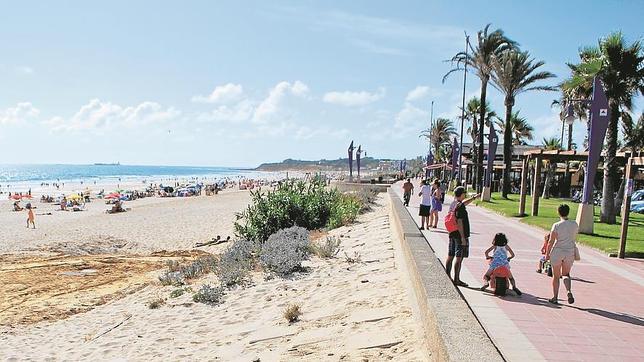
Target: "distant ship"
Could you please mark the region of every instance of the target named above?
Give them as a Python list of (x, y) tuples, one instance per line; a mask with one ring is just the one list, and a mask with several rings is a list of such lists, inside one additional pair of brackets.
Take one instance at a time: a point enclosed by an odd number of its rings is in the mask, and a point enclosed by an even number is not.
[(99, 166), (120, 166), (120, 162), (116, 162), (118, 163), (94, 163), (94, 165)]

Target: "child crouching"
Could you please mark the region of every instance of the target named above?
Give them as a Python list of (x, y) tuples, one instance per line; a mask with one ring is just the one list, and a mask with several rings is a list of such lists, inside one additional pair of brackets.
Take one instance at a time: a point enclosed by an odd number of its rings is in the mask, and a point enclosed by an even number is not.
[[(481, 288), (481, 290), (485, 290), (489, 285), (492, 273), (498, 268), (505, 268), (507, 271), (509, 280), (512, 286), (513, 291), (518, 295), (523, 294), (516, 286), (515, 280), (510, 270), (509, 260), (515, 257), (515, 254), (508, 244), (508, 241), (506, 235), (502, 233), (497, 233), (493, 240), (493, 245), (485, 251), (486, 259), (491, 259), (489, 263), (489, 267), (484, 276), (484, 284)], [(492, 256), (489, 256), (490, 252), (493, 252)], [(511, 255), (508, 257), (508, 253)]]

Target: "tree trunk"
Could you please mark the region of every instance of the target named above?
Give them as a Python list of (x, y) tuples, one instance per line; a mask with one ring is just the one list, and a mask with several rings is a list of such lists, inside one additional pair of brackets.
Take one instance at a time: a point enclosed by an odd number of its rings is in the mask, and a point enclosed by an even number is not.
[(614, 207), (614, 193), (615, 189), (614, 185), (617, 172), (617, 165), (615, 161), (615, 157), (617, 152), (618, 122), (619, 116), (619, 107), (613, 100), (610, 102), (611, 114), (606, 136), (606, 156), (604, 160), (604, 171), (602, 196), (600, 220), (602, 223), (615, 224), (616, 218)]
[(542, 198), (546, 199), (550, 199), (550, 194), (551, 184), (553, 180), (553, 176), (556, 170), (556, 163), (549, 161), (548, 166), (546, 170), (546, 177), (543, 191), (542, 196)]
[(512, 108), (514, 103), (514, 99), (506, 97), (505, 104), (506, 108), (506, 112), (504, 132), (504, 144), (503, 148), (504, 160), (503, 179), (502, 192), (502, 197), (506, 199), (510, 191), (510, 179), (511, 167), (512, 145), (512, 133), (511, 124)]
[[(566, 167), (564, 175), (563, 185), (563, 189), (561, 191), (561, 197), (565, 198), (569, 198), (571, 195), (571, 180), (570, 165), (569, 161), (566, 161)], [(569, 151), (572, 150), (572, 137), (573, 125), (569, 123), (568, 128), (568, 136), (567, 145), (566, 149)]]
[(622, 177), (622, 182), (620, 182), (620, 186), (615, 199), (614, 205), (614, 209), (616, 216), (621, 216), (621, 210), (624, 199), (624, 194), (626, 181), (625, 174), (624, 175), (623, 179)]
[[(476, 174), (478, 168), (477, 163), (478, 165), (478, 148), (476, 145), (476, 137), (478, 137), (478, 121), (475, 115), (472, 124), (472, 149), (471, 153), (472, 157), (472, 160), (474, 164), (474, 173)], [(475, 188), (476, 190), (476, 182), (473, 178), (472, 182), (474, 190)]]
[(478, 193), (482, 192), (483, 184), (483, 169), (482, 165), (483, 159), (483, 152), (484, 136), (483, 136), (485, 124), (486, 102), (486, 92), (487, 84), (489, 79), (484, 77), (485, 78), (481, 78), (481, 90), (480, 99), (481, 105), (479, 115), (478, 141), (479, 145), (478, 152), (478, 157), (477, 157), (479, 165), (477, 166), (476, 183), (476, 187)]

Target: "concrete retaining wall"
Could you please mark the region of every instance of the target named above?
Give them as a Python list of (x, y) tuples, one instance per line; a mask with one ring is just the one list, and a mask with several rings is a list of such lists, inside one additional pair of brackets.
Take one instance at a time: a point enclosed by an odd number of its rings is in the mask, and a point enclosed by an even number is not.
[(432, 249), (398, 196), (389, 188), (391, 223), (396, 229), (412, 283), (415, 295), (420, 311), (426, 342), (433, 352), (432, 359), (438, 361), (503, 361), (502, 357), (482, 327), (445, 272), (444, 268)]

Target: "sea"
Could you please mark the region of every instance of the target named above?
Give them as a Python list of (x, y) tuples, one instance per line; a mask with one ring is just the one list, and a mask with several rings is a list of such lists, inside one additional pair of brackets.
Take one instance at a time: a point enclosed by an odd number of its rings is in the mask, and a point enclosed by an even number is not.
[(279, 179), (285, 177), (287, 173), (275, 172), (265, 172), (248, 169), (220, 167), (174, 166), (151, 166), (108, 164), (79, 165), (59, 164), (35, 165), (14, 165), (0, 164), (0, 191), (27, 191), (27, 189), (37, 189), (44, 184), (62, 183), (92, 185), (124, 183), (130, 183), (142, 181), (147, 182), (155, 182), (187, 180), (215, 180), (245, 178)]

